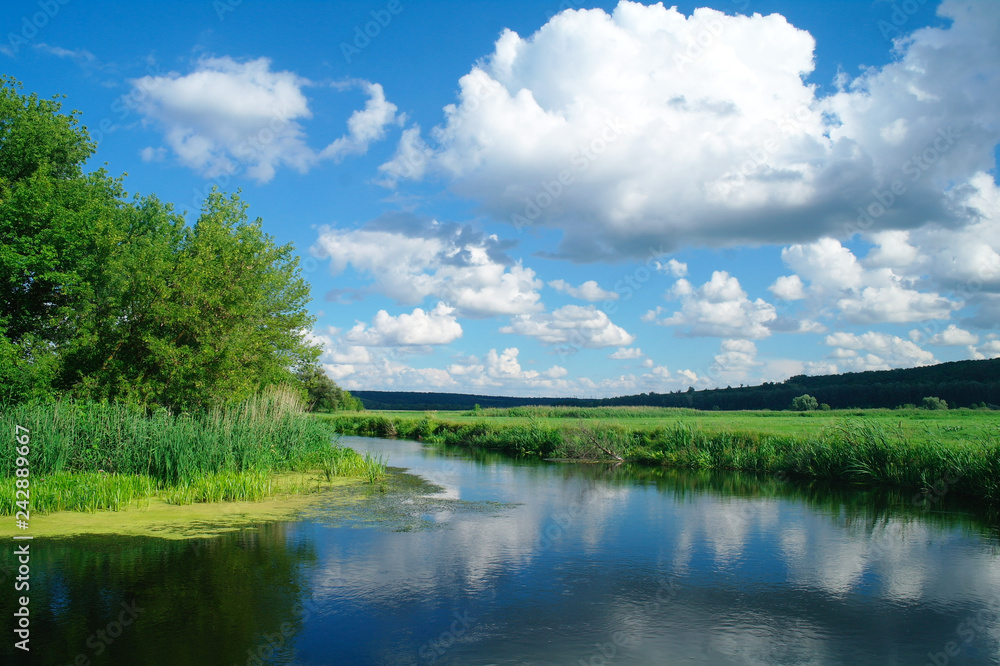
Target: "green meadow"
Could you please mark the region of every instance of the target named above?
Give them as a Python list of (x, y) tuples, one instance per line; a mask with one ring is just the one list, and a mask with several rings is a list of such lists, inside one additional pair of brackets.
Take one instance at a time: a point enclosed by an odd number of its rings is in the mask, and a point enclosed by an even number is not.
[(731, 412), (642, 407), (521, 407), (505, 409), (480, 409), (462, 412), (414, 412), (392, 411), (338, 414), (325, 417), (342, 434), (405, 438), (494, 449), (517, 455), (570, 460), (615, 461), (694, 469), (735, 470), (859, 484), (891, 486), (938, 494), (949, 492), (1000, 502), (1000, 414), (987, 410), (843, 410), (795, 412), (747, 411)]

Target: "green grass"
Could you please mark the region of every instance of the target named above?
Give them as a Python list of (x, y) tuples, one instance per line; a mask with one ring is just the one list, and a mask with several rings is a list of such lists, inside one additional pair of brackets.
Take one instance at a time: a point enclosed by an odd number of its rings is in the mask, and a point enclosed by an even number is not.
[(433, 442), (479, 446), (518, 455), (554, 458), (613, 460), (690, 469), (738, 470), (873, 485), (885, 485), (940, 494), (942, 485), (949, 491), (1000, 503), (1000, 415), (993, 412), (968, 410), (937, 411), (915, 410), (850, 410), (802, 413), (786, 412), (707, 412), (659, 408), (572, 408), (544, 407), (445, 413), (375, 412), (344, 414), (329, 418), (339, 433), (417, 439)]
[(272, 476), (289, 471), (321, 470), (328, 482), (334, 477), (354, 477), (374, 481), (385, 475), (385, 463), (333, 444), (334, 433), (329, 423), (305, 413), (297, 397), (289, 391), (278, 390), (226, 409), (217, 409), (201, 415), (173, 415), (163, 410), (149, 415), (140, 409), (120, 404), (66, 401), (40, 405), (20, 405), (5, 410), (0, 419), (4, 431), (12, 434), (8, 445), (0, 447), (0, 514), (13, 514), (16, 508), (15, 478), (18, 455), (14, 439), (15, 425), (29, 429), (29, 505), (34, 514), (65, 510), (89, 511), (120, 508), (163, 492), (171, 503), (254, 500), (273, 495)]

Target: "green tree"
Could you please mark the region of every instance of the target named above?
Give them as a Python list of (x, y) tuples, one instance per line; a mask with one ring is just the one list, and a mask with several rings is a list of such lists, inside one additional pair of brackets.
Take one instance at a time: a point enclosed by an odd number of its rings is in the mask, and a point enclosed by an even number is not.
[(100, 171), (84, 175), (82, 165), (95, 149), (75, 112), (61, 116), (59, 103), (21, 94), (17, 82), (6, 78), (0, 90), (0, 400), (7, 402), (64, 392), (92, 398), (156, 403), (176, 409), (196, 409), (245, 398), (266, 386), (293, 381), (293, 368), (316, 362), (320, 350), (306, 342), (303, 332), (314, 323), (305, 308), (310, 296), (291, 245), (278, 245), (262, 231), (261, 219), (250, 222), (238, 193), (228, 197), (214, 190), (192, 227), (168, 205), (151, 196), (127, 199), (121, 182)]
[(363, 410), (363, 405), (360, 400), (341, 388), (317, 365), (306, 365), (295, 373), (307, 392), (310, 411), (322, 411), (327, 412), (339, 410), (359, 411)]
[(946, 401), (937, 397), (924, 397), (921, 403), (921, 407), (924, 409), (933, 410), (947, 410), (949, 407)]
[(800, 411), (806, 411), (815, 410), (819, 408), (818, 400), (810, 395), (805, 394), (793, 398), (791, 406), (793, 410)]
[(260, 219), (248, 223), (245, 204), (236, 193), (227, 198), (214, 190), (193, 227), (186, 227), (173, 211), (153, 198), (137, 201), (125, 214), (124, 242), (108, 263), (115, 273), (97, 311), (104, 313), (92, 325), (93, 335), (70, 368), (77, 374), (70, 383), (81, 393), (96, 398), (125, 398), (188, 409), (244, 399), (266, 386), (292, 381), (292, 368), (315, 362), (320, 350), (307, 342), (302, 334), (314, 321), (305, 308), (309, 298), (309, 286), (302, 278), (291, 245), (277, 246), (271, 237), (262, 232)]
[(106, 230), (105, 215), (121, 186), (102, 171), (84, 175), (82, 165), (95, 151), (86, 130), (79, 125), (77, 111), (62, 116), (58, 97), (48, 100), (20, 93), (21, 84), (7, 76), (0, 83), (0, 339), (0, 400), (8, 401), (49, 394), (60, 364), (58, 351), (65, 342), (76, 335), (77, 313), (88, 309), (96, 270), (101, 258), (94, 244)]

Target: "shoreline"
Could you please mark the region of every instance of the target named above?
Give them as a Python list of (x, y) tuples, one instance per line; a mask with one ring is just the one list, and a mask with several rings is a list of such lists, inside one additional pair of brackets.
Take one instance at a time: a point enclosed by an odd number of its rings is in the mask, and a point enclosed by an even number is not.
[(50, 538), (100, 534), (122, 536), (151, 536), (172, 539), (205, 538), (245, 528), (256, 523), (295, 518), (298, 513), (319, 502), (332, 502), (345, 506), (358, 502), (357, 494), (349, 491), (366, 484), (362, 478), (336, 477), (329, 482), (322, 478), (322, 486), (315, 489), (296, 488), (292, 482), (308, 475), (313, 482), (321, 472), (286, 472), (274, 476), (279, 486), (272, 494), (261, 500), (201, 502), (186, 504), (169, 504), (165, 498), (165, 491), (134, 501), (119, 510), (105, 509), (92, 512), (80, 511), (62, 511), (32, 515), (29, 530), (17, 530), (13, 515), (7, 516), (0, 526), (0, 538), (23, 536)]
[(660, 423), (630, 424), (628, 419), (592, 418), (543, 418), (455, 413), (452, 417), (420, 412), (405, 415), (367, 412), (326, 417), (339, 434), (406, 439), (488, 449), (515, 456), (559, 459), (564, 462), (625, 462), (641, 466), (764, 473), (795, 479), (839, 482), (864, 487), (881, 486), (911, 491), (933, 498), (945, 492), (1000, 505), (1000, 431), (995, 427), (952, 441), (930, 439), (915, 441), (882, 414), (871, 418), (847, 416), (806, 436), (757, 431), (748, 428), (712, 429), (698, 427), (665, 413)]

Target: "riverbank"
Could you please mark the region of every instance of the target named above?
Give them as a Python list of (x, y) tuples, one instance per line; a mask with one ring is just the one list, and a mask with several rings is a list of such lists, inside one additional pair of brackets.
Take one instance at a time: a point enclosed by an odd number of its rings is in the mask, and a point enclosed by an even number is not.
[(375, 482), (387, 473), (383, 462), (336, 445), (331, 425), (304, 412), (296, 396), (279, 390), (238, 405), (199, 414), (174, 415), (162, 410), (150, 414), (135, 406), (69, 400), (39, 405), (21, 405), (5, 410), (0, 420), (4, 430), (14, 435), (9, 445), (0, 448), (0, 515), (13, 515), (19, 511), (35, 516), (62, 511), (88, 512), (118, 510), (153, 500), (175, 505), (226, 502), (260, 501), (278, 495), (310, 493), (340, 477)]
[(59, 511), (41, 515), (32, 515), (28, 532), (17, 529), (13, 518), (0, 522), (0, 539), (29, 534), (34, 538), (68, 537), (90, 534), (111, 534), (133, 536), (150, 536), (174, 540), (208, 538), (261, 523), (292, 519), (316, 505), (349, 507), (357, 505), (361, 496), (354, 490), (367, 482), (358, 478), (336, 478), (327, 483), (318, 475), (292, 473), (276, 476), (274, 480), (275, 491), (266, 498), (257, 500), (208, 502), (179, 505), (168, 502), (165, 497), (152, 495), (115, 510), (109, 509), (90, 512), (76, 511)]
[[(938, 416), (934, 427), (928, 426), (928, 411), (853, 410), (843, 413), (815, 413), (803, 418), (794, 413), (756, 412), (723, 413), (665, 409), (598, 408), (590, 414), (586, 408), (516, 408), (455, 413), (349, 413), (323, 417), (341, 434), (403, 438), (492, 449), (515, 455), (580, 460), (603, 460), (692, 469), (733, 470), (870, 485), (883, 485), (918, 491), (930, 498), (949, 492), (1000, 504), (1000, 418), (993, 412), (958, 410)], [(922, 422), (920, 429), (911, 422)]]

